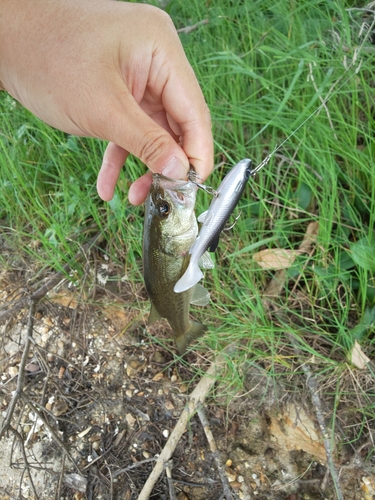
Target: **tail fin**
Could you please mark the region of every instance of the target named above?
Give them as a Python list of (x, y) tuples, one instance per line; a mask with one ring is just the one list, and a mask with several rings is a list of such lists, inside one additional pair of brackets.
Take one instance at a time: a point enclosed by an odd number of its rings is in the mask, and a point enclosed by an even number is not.
[(203, 278), (203, 274), (199, 267), (197, 263), (190, 262), (188, 267), (183, 275), (177, 282), (174, 287), (174, 293), (180, 293), (187, 290), (191, 288)]
[(192, 321), (191, 326), (188, 332), (175, 338), (175, 340), (179, 354), (182, 355), (184, 354), (188, 346), (191, 341), (200, 337), (204, 335), (208, 329), (204, 324), (197, 322)]

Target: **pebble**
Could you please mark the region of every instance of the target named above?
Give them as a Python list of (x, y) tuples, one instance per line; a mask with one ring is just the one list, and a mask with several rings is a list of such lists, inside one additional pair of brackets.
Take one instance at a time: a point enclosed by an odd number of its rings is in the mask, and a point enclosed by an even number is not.
[(228, 481), (231, 483), (237, 480), (237, 475), (234, 470), (229, 467), (227, 467), (225, 473), (226, 471), (227, 478), (228, 476)]
[(145, 451), (142, 452), (142, 453), (145, 459), (147, 459), (151, 457), (151, 454), (149, 452)]
[(158, 351), (156, 351), (154, 355), (154, 361), (157, 363), (161, 363), (159, 364), (165, 363), (165, 357), (162, 352)]
[(41, 339), (42, 343), (46, 344), (47, 343), (49, 338), (49, 334), (46, 332), (47, 333), (43, 333), (41, 336)]
[(168, 438), (169, 436), (169, 432), (166, 428), (165, 431), (164, 429), (162, 433), (164, 437), (164, 438)]
[(45, 317), (47, 318), (44, 318), (44, 324), (48, 326), (53, 326), (54, 324), (53, 320), (49, 317)]
[(92, 448), (97, 451), (98, 450), (100, 449), (100, 441), (94, 441), (92, 444)]
[(177, 382), (178, 378), (176, 375), (172, 375), (171, 380), (172, 384), (173, 383)]
[(68, 404), (64, 401), (58, 401), (53, 405), (52, 412), (55, 416), (59, 416), (67, 412), (69, 408)]
[(11, 377), (12, 375), (12, 377), (17, 375), (19, 371), (18, 367), (14, 366), (11, 366), (8, 368), (8, 372)]
[(132, 414), (128, 413), (128, 415), (127, 413), (125, 417), (127, 424), (128, 422), (129, 427), (134, 427), (135, 423), (136, 423), (136, 419), (134, 418)]
[(128, 397), (132, 397), (133, 395), (133, 391), (129, 389), (127, 389), (126, 392), (126, 396)]

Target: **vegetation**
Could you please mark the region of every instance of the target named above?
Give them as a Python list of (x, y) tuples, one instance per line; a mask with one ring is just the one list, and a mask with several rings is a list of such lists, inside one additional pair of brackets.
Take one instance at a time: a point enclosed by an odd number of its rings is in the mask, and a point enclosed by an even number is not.
[[(180, 36), (188, 57), (196, 73), (212, 113), (216, 169), (207, 182), (215, 188), (232, 164), (247, 156), (257, 165), (280, 144), (270, 161), (250, 182), (239, 206), (243, 213), (233, 229), (223, 235), (215, 256), (217, 268), (206, 273), (205, 285), (211, 292), (212, 304), (195, 312), (210, 328), (210, 333), (193, 346), (199, 352), (217, 352), (234, 342), (238, 347), (228, 358), (225, 387), (229, 398), (241, 387), (250, 366), (259, 366), (290, 391), (305, 390), (301, 364), (310, 359), (316, 378), (322, 382), (321, 394), (333, 401), (331, 428), (334, 433), (337, 412), (344, 423), (346, 440), (356, 442), (373, 427), (375, 394), (371, 361), (363, 370), (349, 362), (356, 340), (367, 357), (374, 360), (375, 282), (375, 149), (373, 133), (375, 92), (373, 75), (375, 46), (371, 44), (370, 22), (364, 10), (352, 7), (352, 2), (244, 0), (193, 1), (172, 0), (166, 8), (178, 29), (208, 18), (208, 23)], [(29, 284), (37, 282), (49, 268), (59, 270), (70, 262), (94, 226), (105, 234), (105, 251), (111, 261), (119, 264), (129, 283), (141, 285), (143, 207), (133, 207), (126, 201), (128, 187), (145, 170), (138, 160), (131, 157), (121, 175), (114, 199), (109, 203), (101, 202), (95, 190), (96, 177), (105, 145), (96, 140), (68, 136), (43, 124), (4, 92), (0, 98), (0, 235), (3, 247), (14, 249), (0, 254), (2, 268), (23, 268)], [(265, 291), (276, 270), (262, 268), (251, 256), (262, 249), (298, 250), (310, 223), (316, 222), (320, 231), (310, 253), (300, 255), (282, 272), (283, 286), (270, 305), (265, 303)], [(142, 295), (129, 299), (129, 306), (139, 311), (139, 327), (144, 327), (149, 304)], [(197, 213), (204, 211), (209, 203), (209, 196), (201, 192), (198, 198)], [(85, 287), (85, 270), (77, 263), (74, 278)], [(297, 342), (304, 356), (296, 355), (293, 342)]]

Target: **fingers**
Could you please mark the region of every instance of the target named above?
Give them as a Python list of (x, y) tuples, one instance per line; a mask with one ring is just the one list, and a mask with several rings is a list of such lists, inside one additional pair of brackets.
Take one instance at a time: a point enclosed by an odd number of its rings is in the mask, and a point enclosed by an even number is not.
[(110, 142), (107, 147), (103, 157), (102, 165), (98, 175), (97, 184), (97, 190), (100, 197), (105, 201), (110, 201), (113, 197), (114, 191), (121, 169), (127, 158), (129, 153), (119, 146), (111, 142)]
[(143, 203), (146, 198), (152, 182), (152, 175), (149, 171), (148, 173), (142, 176), (135, 181), (131, 186), (129, 190), (128, 197), (130, 203), (134, 205), (139, 205)]

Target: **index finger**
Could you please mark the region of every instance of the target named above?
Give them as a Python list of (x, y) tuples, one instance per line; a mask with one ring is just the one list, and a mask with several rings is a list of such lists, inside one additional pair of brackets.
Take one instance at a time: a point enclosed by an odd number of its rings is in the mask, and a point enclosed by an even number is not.
[[(213, 142), (210, 113), (197, 79), (185, 55), (178, 54), (178, 63), (171, 62), (169, 77), (163, 90), (162, 99), (166, 111), (173, 120), (179, 126), (182, 142), (182, 147), (191, 164), (202, 179), (204, 181), (213, 170)], [(180, 46), (182, 52), (182, 46)]]

